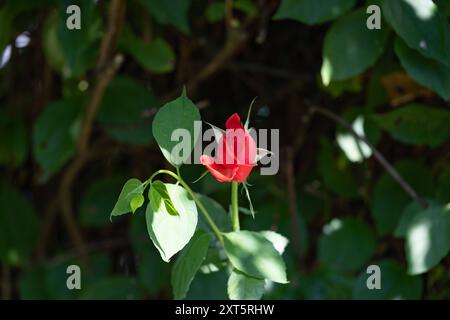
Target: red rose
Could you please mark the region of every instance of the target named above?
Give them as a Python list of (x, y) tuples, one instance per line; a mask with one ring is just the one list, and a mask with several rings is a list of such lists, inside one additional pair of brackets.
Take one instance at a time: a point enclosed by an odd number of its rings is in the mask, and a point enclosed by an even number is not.
[(245, 129), (242, 125), (239, 115), (235, 112), (226, 122), (226, 132), (223, 133), (218, 142), (217, 153), (215, 158), (205, 155), (200, 156), (200, 161), (219, 182), (244, 182), (252, 170), (256, 165), (256, 144), (253, 138)]

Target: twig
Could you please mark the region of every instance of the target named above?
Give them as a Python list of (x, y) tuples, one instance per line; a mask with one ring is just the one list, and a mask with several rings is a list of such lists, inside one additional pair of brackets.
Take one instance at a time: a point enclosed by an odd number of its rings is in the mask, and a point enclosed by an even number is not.
[(397, 183), (403, 188), (405, 192), (423, 208), (428, 208), (428, 203), (424, 199), (420, 197), (417, 193), (410, 185), (398, 172), (386, 159), (378, 150), (377, 148), (364, 137), (355, 132), (352, 127), (348, 122), (338, 115), (327, 109), (317, 106), (313, 106), (310, 110), (311, 113), (319, 113), (336, 122), (344, 127), (357, 139), (364, 142), (371, 150), (374, 156), (377, 160), (386, 170)]
[(226, 26), (228, 30), (233, 27), (234, 23), (235, 24), (233, 16), (233, 0), (226, 0), (225, 3), (225, 20)]
[(113, 58), (111, 58), (114, 49), (117, 43), (118, 36), (120, 32), (124, 17), (125, 9), (125, 0), (112, 0), (109, 11), (109, 19), (106, 33), (102, 41), (99, 57), (97, 64), (95, 82), (86, 109), (82, 125), (78, 142), (78, 155), (68, 167), (62, 179), (60, 189), (59, 196), (61, 211), (63, 216), (63, 220), (68, 230), (69, 235), (82, 256), (85, 264), (87, 263), (86, 259), (84, 242), (73, 213), (72, 204), (72, 194), (71, 190), (73, 182), (89, 157), (88, 146), (91, 134), (93, 123), (105, 90), (122, 63), (123, 59), (122, 55), (117, 55)]
[(50, 237), (53, 224), (59, 206), (58, 197), (51, 202), (45, 210), (41, 225), (40, 232), (39, 240), (37, 245), (36, 254), (38, 259), (41, 260), (45, 257), (48, 241)]
[[(212, 61), (207, 64), (192, 80), (188, 81), (186, 87), (191, 96), (197, 89), (199, 85), (203, 82), (208, 79), (219, 71), (225, 66), (226, 62), (230, 60), (239, 50), (248, 38), (248, 34), (245, 32), (240, 33), (238, 32), (233, 32), (227, 40), (224, 46), (218, 54), (214, 57)], [(165, 102), (169, 101), (177, 97), (180, 93), (179, 87), (165, 96), (161, 100)]]
[[(238, 53), (241, 48), (249, 38), (248, 26), (254, 21), (255, 17), (248, 18), (246, 21), (241, 24), (232, 18), (232, 1), (228, 0), (226, 2), (226, 28), (227, 38), (225, 44), (214, 58), (192, 79), (186, 84), (187, 91), (193, 96), (199, 85), (224, 68), (226, 64), (232, 57)], [(177, 97), (181, 91), (178, 87), (177, 89), (164, 96), (161, 100), (163, 102), (167, 102)], [(229, 21), (230, 15), (232, 20)], [(229, 12), (231, 5), (231, 13)]]

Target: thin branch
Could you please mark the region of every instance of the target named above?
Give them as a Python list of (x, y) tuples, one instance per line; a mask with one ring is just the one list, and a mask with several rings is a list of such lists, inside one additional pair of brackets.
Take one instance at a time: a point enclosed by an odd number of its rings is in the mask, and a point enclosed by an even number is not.
[(310, 110), (311, 113), (319, 113), (336, 122), (344, 127), (357, 139), (364, 142), (371, 150), (374, 156), (377, 160), (386, 170), (397, 183), (402, 187), (405, 192), (423, 208), (428, 208), (428, 203), (424, 199), (420, 197), (417, 193), (411, 186), (399, 173), (386, 159), (378, 150), (377, 148), (364, 137), (355, 132), (352, 127), (348, 122), (338, 115), (327, 109), (317, 106), (313, 106)]
[[(248, 34), (245, 32), (234, 32), (227, 40), (225, 44), (217, 55), (203, 68), (197, 73), (195, 77), (189, 81), (186, 85), (187, 91), (192, 95), (197, 89), (199, 85), (224, 68), (225, 64), (236, 54), (248, 38)], [(180, 89), (178, 88), (165, 96), (161, 100), (165, 102), (172, 100), (177, 97), (180, 93)]]
[(225, 3), (225, 20), (226, 26), (228, 30), (234, 26), (235, 22), (234, 23), (233, 12), (233, 0), (226, 0)]
[[(76, 157), (66, 170), (61, 182), (59, 197), (60, 204), (63, 220), (68, 230), (69, 235), (82, 256), (86, 258), (85, 247), (81, 232), (75, 219), (72, 206), (72, 185), (85, 163), (89, 157), (88, 147), (94, 121), (97, 112), (105, 90), (107, 86), (121, 65), (123, 60), (121, 55), (112, 56), (122, 26), (125, 13), (125, 0), (112, 0), (110, 5), (108, 23), (106, 33), (102, 40), (100, 53), (96, 69), (95, 83), (91, 92), (90, 98), (87, 104), (85, 113), (78, 142), (78, 153)], [(88, 262), (84, 259), (84, 264)]]
[(42, 220), (40, 231), (39, 239), (37, 245), (36, 254), (38, 259), (40, 260), (44, 258), (47, 250), (47, 245), (49, 241), (55, 218), (58, 211), (59, 201), (58, 203), (58, 198), (54, 198), (45, 210)]
[[(227, 37), (224, 45), (218, 53), (207, 65), (198, 72), (194, 78), (189, 81), (186, 85), (187, 90), (191, 96), (194, 95), (199, 85), (223, 69), (228, 61), (237, 54), (244, 44), (247, 42), (250, 37), (249, 27), (251, 24), (257, 17), (248, 17), (245, 21), (241, 23), (234, 19), (232, 15), (232, 1), (227, 0), (226, 5), (226, 31)], [(177, 97), (180, 93), (180, 88), (177, 89), (164, 96), (161, 100), (163, 102), (167, 102)], [(230, 15), (232, 20), (229, 21)]]

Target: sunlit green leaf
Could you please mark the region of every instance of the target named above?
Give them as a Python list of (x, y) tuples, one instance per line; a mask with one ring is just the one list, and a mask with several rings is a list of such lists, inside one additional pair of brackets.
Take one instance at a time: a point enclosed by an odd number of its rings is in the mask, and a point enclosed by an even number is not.
[[(151, 183), (151, 187), (149, 191), (149, 198), (151, 202), (152, 210), (155, 211), (164, 210), (168, 213), (172, 215), (177, 215), (179, 214), (174, 205), (170, 197), (169, 193), (165, 184), (158, 180)], [(161, 205), (164, 205), (164, 208), (160, 208)]]
[[(196, 140), (196, 135), (200, 132), (196, 132), (194, 122), (200, 120), (200, 113), (195, 105), (186, 95), (184, 90), (182, 95), (178, 98), (166, 104), (159, 110), (154, 119), (152, 128), (153, 134), (163, 154), (168, 161), (175, 166), (178, 166), (191, 157), (191, 152), (194, 147)], [(174, 150), (174, 147), (180, 144), (181, 142), (184, 146), (187, 142), (190, 149)], [(181, 136), (172, 137), (173, 133), (179, 132)]]
[(131, 202), (136, 195), (142, 195), (144, 190), (145, 184), (136, 178), (132, 178), (125, 183), (110, 216), (117, 216), (125, 214), (133, 211), (131, 204)]
[(134, 212), (143, 205), (144, 201), (145, 200), (143, 195), (141, 194), (138, 194), (134, 195), (130, 202), (130, 205), (132, 213), (136, 213)]
[[(403, 238), (405, 237), (410, 223), (414, 218), (419, 213), (425, 209), (415, 200), (411, 200), (413, 201), (407, 205), (404, 209), (402, 213), (399, 221), (396, 227), (394, 234), (396, 237)], [(427, 204), (434, 206), (438, 205), (438, 203), (431, 199), (426, 199)]]
[(406, 256), (408, 263), (408, 273), (413, 275), (425, 273), (439, 263), (448, 253), (450, 249), (450, 204), (443, 206), (431, 206), (415, 215), (410, 221), (406, 229), (406, 242), (405, 246)]
[(224, 234), (224, 247), (231, 264), (237, 269), (251, 276), (262, 279), (266, 278), (272, 281), (280, 283), (287, 283), (286, 268), (283, 260), (280, 254), (274, 247), (271, 242), (262, 235), (256, 232), (246, 231), (237, 231)]
[(231, 300), (260, 300), (264, 292), (265, 285), (265, 281), (260, 279), (254, 278), (246, 275), (236, 270), (233, 270), (229, 277), (227, 285), (228, 290), (228, 295)]
[(158, 210), (154, 211), (151, 204), (147, 205), (146, 216), (147, 227), (149, 235), (155, 246), (159, 250), (161, 257), (165, 262), (169, 262), (172, 256), (184, 248), (194, 234), (197, 224), (198, 215), (195, 203), (185, 189), (180, 186), (173, 184), (165, 184), (169, 195), (178, 214), (179, 215), (172, 215), (168, 213), (165, 206), (159, 206)]
[(270, 241), (276, 250), (282, 255), (285, 250), (286, 246), (288, 245), (289, 241), (288, 239), (280, 234), (270, 230), (265, 230), (267, 231), (261, 231), (260, 234), (262, 234), (266, 239)]

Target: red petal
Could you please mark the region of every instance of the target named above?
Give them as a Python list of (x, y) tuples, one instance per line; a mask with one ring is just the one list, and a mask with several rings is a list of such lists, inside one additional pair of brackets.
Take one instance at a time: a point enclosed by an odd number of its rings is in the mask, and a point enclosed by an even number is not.
[(225, 127), (226, 125), (226, 129), (244, 129), (244, 127), (242, 125), (241, 120), (238, 114), (236, 113), (234, 113), (234, 114), (230, 116), (226, 122)]
[(227, 168), (219, 164), (217, 164), (213, 158), (205, 155), (200, 156), (200, 162), (205, 166), (206, 166), (209, 172), (215, 177), (217, 181), (222, 182), (229, 182), (233, 181), (234, 178), (238, 169), (237, 167), (231, 168)]
[(251, 171), (256, 165), (237, 165), (238, 170), (237, 171), (233, 179), (233, 181), (240, 182), (244, 182), (247, 178)]

